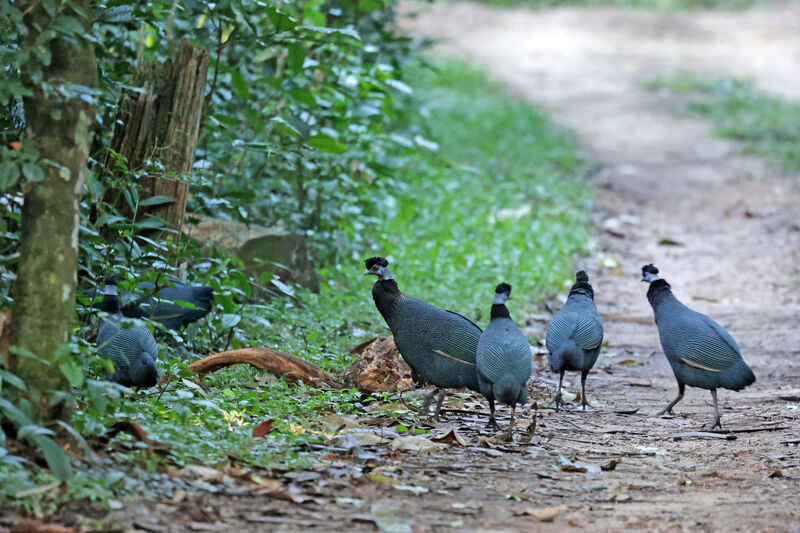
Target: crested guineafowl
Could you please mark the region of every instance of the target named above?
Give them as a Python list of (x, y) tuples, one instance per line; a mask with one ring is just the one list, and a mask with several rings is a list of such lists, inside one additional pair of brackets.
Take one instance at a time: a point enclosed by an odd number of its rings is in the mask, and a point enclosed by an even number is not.
[(516, 404), (523, 404), (528, 400), (527, 382), (531, 374), (531, 353), (528, 341), (513, 321), (505, 304), (510, 297), (511, 286), (502, 282), (496, 287), (492, 304), (489, 325), (481, 335), (477, 350), (477, 372), (480, 391), (489, 401), (490, 409), (489, 425), (498, 428), (494, 415), (495, 409), (495, 399), (511, 407), (511, 419), (506, 437), (511, 440), (514, 423)]
[(373, 257), (365, 260), (366, 268), (365, 274), (374, 275), (378, 277), (372, 288), (372, 295), (377, 308), (390, 328), (399, 352), (410, 367), (418, 373), (423, 381), (437, 388), (425, 398), (423, 413), (427, 411), (434, 396), (438, 394), (434, 416), (437, 420), (447, 388), (466, 388), (479, 391), (476, 370), (476, 352), (481, 329), (470, 320), (454, 312), (442, 309), (400, 292), (397, 283), (388, 269), (388, 261), (381, 257)]
[(738, 391), (755, 382), (755, 376), (742, 357), (736, 341), (726, 330), (710, 318), (683, 305), (672, 293), (670, 283), (658, 277), (658, 270), (653, 264), (642, 267), (643, 281), (649, 283), (647, 297), (653, 309), (662, 348), (678, 381), (679, 395), (659, 415), (667, 413), (672, 414), (672, 409), (683, 397), (686, 385), (710, 390), (714, 402), (715, 418), (707, 429), (711, 430), (721, 425), (716, 389), (721, 388)]
[[(193, 286), (175, 281), (169, 281), (172, 286), (163, 288), (137, 305), (131, 306), (139, 298), (138, 294), (124, 291), (119, 295), (123, 303), (121, 312), (125, 316), (131, 318), (146, 318), (159, 323), (169, 329), (177, 330), (204, 317), (209, 313), (213, 306), (214, 293), (212, 287), (202, 286)], [(150, 282), (140, 282), (137, 287), (140, 292), (151, 292), (156, 286)], [(94, 298), (96, 292), (94, 288), (84, 291), (90, 298)], [(101, 303), (94, 305), (99, 310), (109, 312)], [(182, 306), (174, 302), (190, 303), (192, 307)]]
[(549, 324), (546, 336), (546, 346), (549, 353), (548, 360), (552, 371), (560, 374), (558, 391), (555, 398), (556, 411), (558, 410), (562, 401), (561, 388), (565, 371), (581, 371), (582, 403), (583, 410), (588, 404), (585, 389), (586, 377), (597, 360), (601, 348), (603, 337), (603, 322), (595, 307), (593, 287), (588, 283), (588, 276), (585, 271), (578, 271), (576, 275), (576, 283), (571, 287), (569, 295), (563, 308), (554, 314)]
[(149, 329), (141, 323), (135, 324), (125, 324), (133, 320), (125, 317), (121, 314), (116, 284), (118, 280), (113, 276), (106, 276), (103, 292), (103, 308), (109, 314), (101, 319), (97, 340), (98, 352), (112, 361), (115, 368), (114, 374), (109, 377), (110, 380), (129, 387), (152, 387), (158, 382), (159, 376), (155, 365), (158, 355), (158, 344)]

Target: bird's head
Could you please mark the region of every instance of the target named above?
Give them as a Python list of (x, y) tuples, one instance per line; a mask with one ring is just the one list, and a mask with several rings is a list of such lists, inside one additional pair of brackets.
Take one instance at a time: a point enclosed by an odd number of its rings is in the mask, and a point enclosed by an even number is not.
[(575, 274), (576, 282), (581, 282), (588, 283), (589, 279), (588, 274), (583, 270), (580, 271)]
[(642, 277), (641, 281), (651, 283), (659, 279), (658, 273), (659, 269), (652, 264), (649, 264), (642, 267)]
[(394, 279), (388, 268), (388, 260), (382, 257), (369, 257), (365, 262), (366, 269), (363, 275), (373, 275), (377, 276), (379, 281)]
[(104, 277), (104, 282), (105, 286), (103, 290), (103, 295), (111, 295), (116, 296), (118, 295), (117, 288), (117, 279), (115, 275), (111, 274)]
[(497, 285), (494, 296), (493, 303), (495, 305), (503, 304), (510, 299), (511, 286), (504, 282)]

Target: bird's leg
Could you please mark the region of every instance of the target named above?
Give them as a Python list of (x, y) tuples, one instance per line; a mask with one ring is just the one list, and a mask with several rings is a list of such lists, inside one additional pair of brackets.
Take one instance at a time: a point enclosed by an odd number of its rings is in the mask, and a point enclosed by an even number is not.
[(582, 409), (585, 411), (587, 404), (591, 407), (589, 403), (586, 398), (585, 388), (585, 384), (588, 374), (588, 370), (582, 372), (581, 378), (582, 396), (581, 401), (582, 405)]
[(494, 416), (495, 410), (495, 406), (494, 399), (490, 397), (489, 401), (490, 411), (490, 417), (486, 427), (490, 428), (498, 429), (498, 425), (496, 421)]
[(439, 392), (436, 406), (434, 412), (433, 418), (437, 421), (439, 420), (440, 411), (442, 407), (444, 400), (446, 396), (446, 391), (443, 389), (436, 389), (440, 391)]
[(515, 406), (512, 406), (511, 411), (511, 417), (510, 422), (506, 436), (506, 439), (511, 442), (513, 442), (513, 430), (514, 426), (515, 410)]
[(562, 387), (562, 383), (564, 375), (564, 370), (560, 371), (560, 376), (558, 390), (555, 399), (555, 403), (556, 411), (559, 411), (559, 409), (562, 399), (561, 391)]
[(425, 397), (421, 410), (423, 414), (427, 414), (434, 396), (438, 393), (440, 389), (436, 388), (430, 393)]
[(683, 383), (678, 383), (679, 387), (679, 393), (675, 400), (670, 403), (665, 409), (659, 412), (656, 416), (660, 416), (666, 414), (673, 414), (672, 407), (678, 403), (684, 396), (685, 386)]
[(711, 389), (711, 394), (714, 402), (715, 414), (715, 418), (711, 425), (704, 429), (710, 431), (714, 429), (718, 426), (722, 429), (721, 421), (718, 406), (717, 394), (716, 389)]

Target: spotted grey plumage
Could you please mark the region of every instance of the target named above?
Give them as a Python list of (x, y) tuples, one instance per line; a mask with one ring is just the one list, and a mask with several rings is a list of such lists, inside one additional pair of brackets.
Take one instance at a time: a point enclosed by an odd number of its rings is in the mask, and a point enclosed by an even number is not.
[(480, 391), (489, 401), (490, 409), (489, 426), (498, 427), (494, 416), (495, 408), (495, 401), (499, 401), (511, 407), (511, 419), (507, 434), (510, 440), (514, 424), (514, 415), (517, 404), (523, 404), (528, 400), (527, 382), (531, 374), (531, 353), (528, 341), (511, 318), (505, 302), (510, 298), (511, 286), (502, 282), (496, 287), (490, 317), (490, 323), (482, 334), (477, 349), (477, 372)]
[(388, 267), (388, 260), (380, 257), (373, 257), (366, 260), (366, 274), (376, 275), (379, 279), (373, 284), (372, 294), (377, 308), (390, 328), (399, 352), (409, 366), (417, 372), (423, 381), (437, 388), (426, 397), (422, 410), (427, 411), (434, 396), (438, 395), (437, 404), (434, 416), (438, 418), (446, 388), (467, 388), (478, 391), (476, 368), (476, 350), (482, 329), (464, 316), (432, 305), (401, 292)]
[(715, 418), (707, 429), (721, 428), (716, 389), (721, 388), (738, 391), (755, 382), (755, 376), (743, 359), (737, 343), (725, 329), (706, 315), (694, 311), (683, 304), (673, 295), (670, 284), (658, 276), (658, 269), (652, 264), (642, 267), (643, 280), (649, 283), (647, 297), (653, 309), (662, 347), (678, 382), (679, 394), (660, 414), (672, 413), (672, 409), (683, 397), (686, 385), (710, 390), (715, 408)]
[(129, 387), (152, 387), (160, 380), (155, 364), (158, 357), (158, 344), (150, 331), (141, 321), (124, 317), (121, 313), (115, 276), (107, 276), (105, 281), (103, 307), (110, 313), (101, 319), (97, 340), (97, 345), (99, 353), (113, 362), (116, 371), (108, 379)]
[(582, 396), (581, 401), (583, 410), (588, 403), (585, 390), (587, 375), (597, 360), (603, 341), (603, 322), (595, 306), (593, 288), (588, 282), (588, 275), (582, 270), (576, 273), (576, 283), (572, 286), (564, 307), (553, 315), (548, 327), (546, 338), (546, 346), (549, 353), (548, 360), (552, 371), (560, 374), (558, 391), (555, 398), (556, 410), (561, 405), (561, 388), (565, 371), (581, 371)]

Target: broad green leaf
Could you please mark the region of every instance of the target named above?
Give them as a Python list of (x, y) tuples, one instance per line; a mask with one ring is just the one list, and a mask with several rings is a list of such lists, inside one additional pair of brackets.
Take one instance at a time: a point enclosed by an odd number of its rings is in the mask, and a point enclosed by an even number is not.
[(286, 135), (297, 137), (301, 137), (300, 131), (290, 124), (284, 119), (280, 117), (274, 117), (270, 120), (276, 124), (277, 128)]
[(69, 480), (72, 476), (72, 469), (69, 458), (61, 447), (53, 440), (44, 436), (35, 436), (33, 439), (42, 452), (49, 467), (54, 476), (63, 481)]
[(265, 8), (267, 16), (277, 32), (281, 32), (293, 29), (297, 26), (297, 20), (289, 15), (285, 14), (274, 7), (268, 4)]
[(238, 71), (232, 69), (231, 73), (231, 81), (234, 88), (241, 98), (245, 101), (249, 100), (250, 94), (248, 85), (243, 75)]
[(73, 386), (78, 387), (82, 387), (84, 383), (84, 372), (82, 367), (74, 360), (65, 360), (58, 365), (62, 373)]
[(154, 206), (167, 204), (176, 202), (173, 197), (164, 195), (155, 195), (142, 200), (139, 204), (140, 207), (147, 206)]
[(18, 389), (24, 391), (28, 389), (22, 379), (10, 372), (2, 369), (0, 369), (0, 384), (5, 382), (12, 386), (16, 387)]
[(302, 72), (306, 53), (302, 45), (298, 43), (291, 43), (288, 48), (288, 65), (292, 71), (298, 73)]
[(339, 154), (347, 151), (347, 147), (341, 143), (329, 136), (324, 134), (318, 134), (313, 136), (306, 141), (306, 144), (322, 152)]

